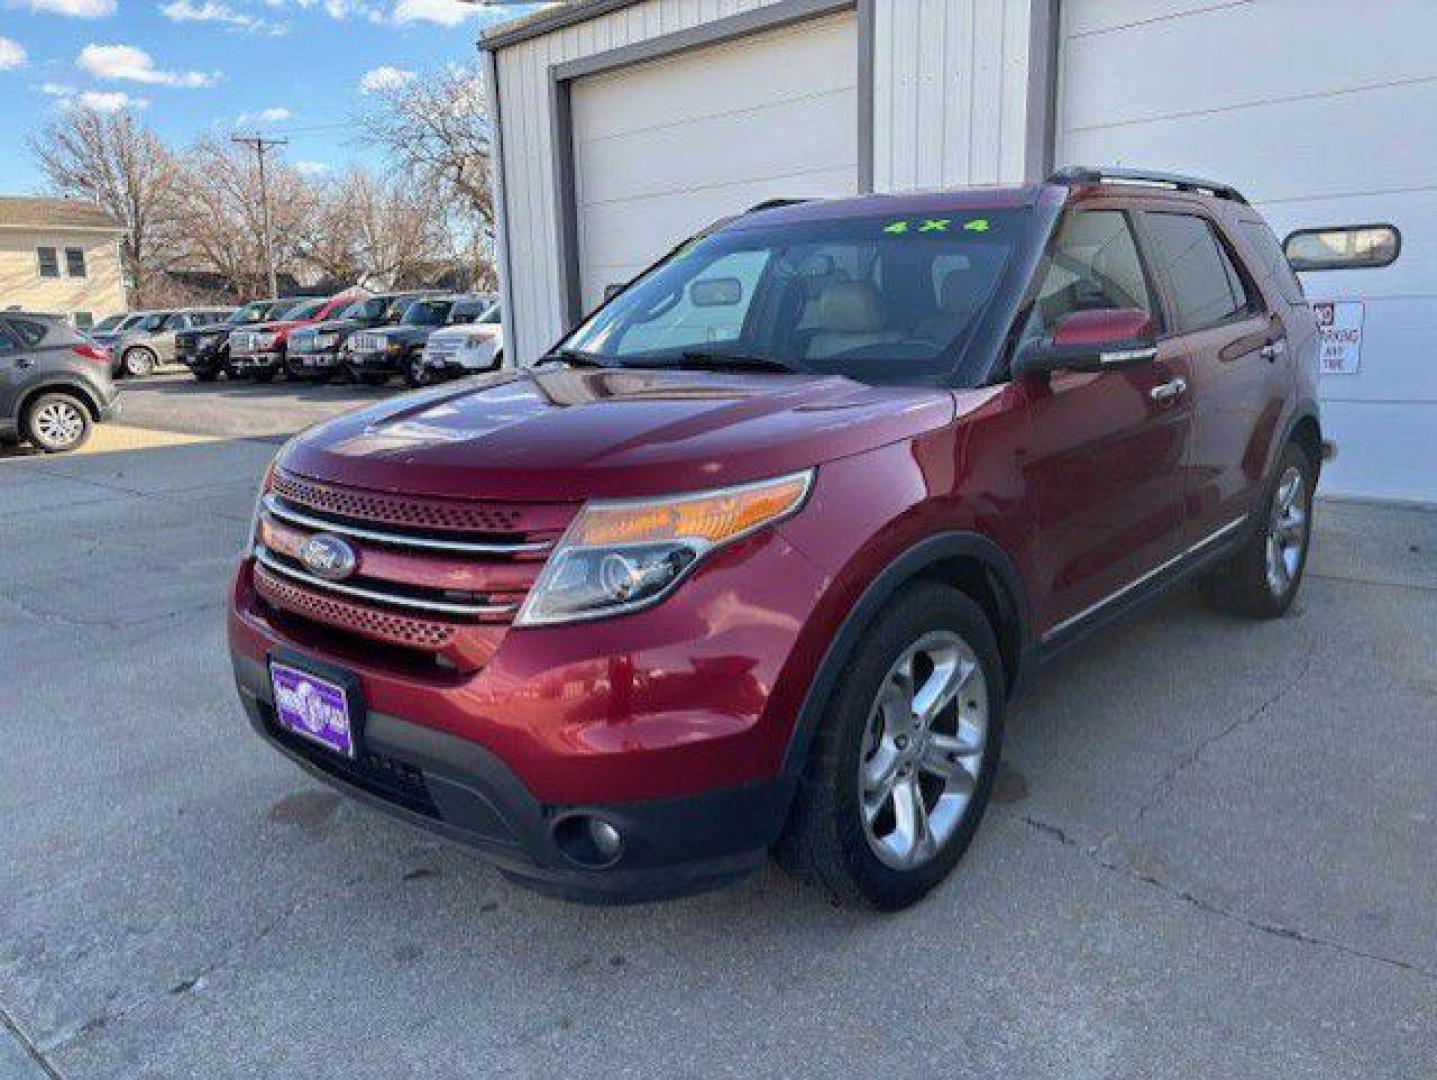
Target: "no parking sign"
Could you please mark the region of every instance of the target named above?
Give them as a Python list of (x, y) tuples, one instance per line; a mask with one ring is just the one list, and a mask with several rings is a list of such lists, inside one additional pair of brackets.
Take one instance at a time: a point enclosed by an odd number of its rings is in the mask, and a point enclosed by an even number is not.
[(1365, 305), (1361, 302), (1324, 301), (1312, 303), (1320, 335), (1319, 369), (1322, 374), (1335, 375), (1356, 375), (1360, 370)]

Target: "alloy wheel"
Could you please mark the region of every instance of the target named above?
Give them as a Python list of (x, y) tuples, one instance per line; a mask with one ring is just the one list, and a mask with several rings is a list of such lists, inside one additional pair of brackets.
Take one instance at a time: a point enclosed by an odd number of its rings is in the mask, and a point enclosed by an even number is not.
[(65, 449), (75, 444), (84, 435), (85, 421), (78, 405), (68, 401), (58, 400), (44, 403), (36, 413), (33, 422), (35, 430), (48, 448)]
[(892, 869), (913, 870), (927, 863), (940, 851), (959, 826), (976, 788), (988, 739), (988, 693), (985, 674), (972, 647), (958, 633), (937, 630), (922, 637), (899, 656), (880, 685), (865, 728), (859, 763), (859, 803), (865, 837), (876, 856)]
[(133, 377), (146, 377), (153, 373), (156, 365), (155, 357), (149, 350), (141, 348), (131, 350), (125, 354), (124, 363), (126, 373)]
[(1281, 597), (1290, 589), (1301, 565), (1307, 538), (1308, 494), (1302, 471), (1295, 466), (1289, 466), (1281, 476), (1275, 492), (1269, 520), (1266, 542), (1266, 575), (1269, 588), (1274, 596)]

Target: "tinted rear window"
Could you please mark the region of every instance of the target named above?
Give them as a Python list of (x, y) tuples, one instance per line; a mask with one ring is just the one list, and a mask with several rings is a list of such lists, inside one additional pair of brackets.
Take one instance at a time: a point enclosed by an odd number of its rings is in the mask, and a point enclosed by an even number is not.
[(47, 335), (49, 328), (42, 322), (25, 319), (11, 318), (9, 324), (14, 335), (26, 346), (34, 346), (39, 344)]

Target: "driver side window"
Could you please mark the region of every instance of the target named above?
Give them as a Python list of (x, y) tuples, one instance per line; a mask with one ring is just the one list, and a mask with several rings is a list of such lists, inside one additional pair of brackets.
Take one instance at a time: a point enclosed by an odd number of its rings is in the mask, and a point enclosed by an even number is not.
[(1023, 343), (1049, 335), (1060, 319), (1076, 311), (1132, 308), (1142, 310), (1156, 319), (1157, 315), (1127, 214), (1114, 209), (1072, 212), (1063, 219), (1053, 244), (1050, 261), (1021, 337)]

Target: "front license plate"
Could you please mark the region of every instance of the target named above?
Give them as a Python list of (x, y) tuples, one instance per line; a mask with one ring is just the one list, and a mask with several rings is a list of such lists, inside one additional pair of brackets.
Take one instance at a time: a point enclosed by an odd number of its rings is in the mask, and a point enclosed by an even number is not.
[(345, 687), (273, 660), (270, 667), (275, 704), (276, 721), (279, 727), (312, 741), (342, 756), (354, 758), (355, 750), (348, 697)]

